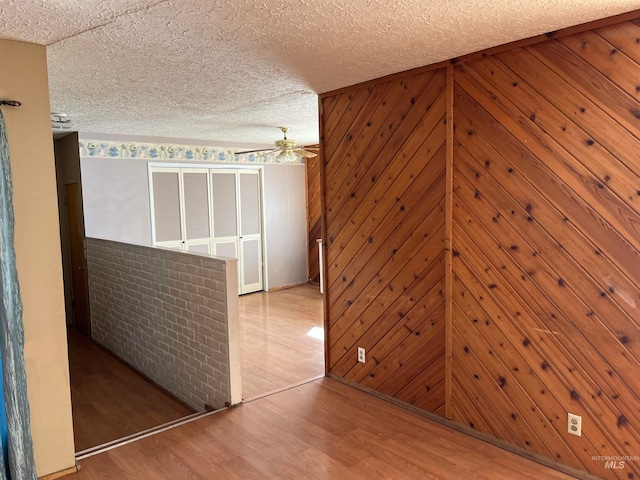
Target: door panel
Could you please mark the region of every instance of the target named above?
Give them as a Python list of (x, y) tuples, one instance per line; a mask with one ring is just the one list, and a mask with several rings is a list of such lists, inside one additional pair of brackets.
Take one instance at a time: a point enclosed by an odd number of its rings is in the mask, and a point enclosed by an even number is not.
[(208, 169), (181, 169), (181, 177), (182, 181), (181, 185), (183, 212), (184, 217), (183, 228), (184, 249), (191, 251), (196, 251), (202, 253), (210, 253), (211, 249), (211, 209), (209, 179), (209, 173)]
[(185, 239), (188, 240), (210, 238), (210, 222), (209, 199), (208, 171), (192, 171), (186, 170), (182, 172), (183, 182), (184, 207), (185, 215)]
[(241, 280), (242, 285), (241, 289), (243, 294), (262, 290), (262, 270), (261, 266), (262, 262), (261, 247), (261, 243), (259, 238), (252, 238), (248, 239), (244, 238), (241, 241)]
[(178, 169), (166, 170), (162, 171), (152, 171), (153, 206), (155, 230), (155, 242), (161, 245), (165, 242), (182, 242), (182, 217), (180, 205), (180, 173)]
[(232, 170), (213, 170), (211, 173), (211, 182), (213, 205), (213, 216), (214, 238), (238, 237), (237, 218), (238, 218), (237, 205), (236, 179), (237, 173)]
[(260, 198), (259, 177), (258, 172), (251, 171), (245, 172), (239, 172), (240, 195), (241, 236), (250, 235), (258, 235), (261, 233), (260, 210)]
[(262, 237), (260, 176), (260, 172), (256, 170), (238, 170), (238, 177), (239, 192), (240, 254), (239, 262), (240, 274), (240, 292), (244, 294), (262, 290), (263, 286), (262, 243)]
[[(238, 245), (239, 240), (238, 223), (238, 207), (237, 170), (231, 169), (211, 169), (211, 182), (213, 213), (213, 255), (237, 259), (239, 258)], [(238, 294), (242, 293), (240, 277), (240, 262), (238, 262)]]
[(230, 258), (238, 259), (237, 246), (237, 242), (234, 238), (233, 240), (223, 241), (218, 242), (214, 244), (215, 249), (214, 254), (215, 255)]

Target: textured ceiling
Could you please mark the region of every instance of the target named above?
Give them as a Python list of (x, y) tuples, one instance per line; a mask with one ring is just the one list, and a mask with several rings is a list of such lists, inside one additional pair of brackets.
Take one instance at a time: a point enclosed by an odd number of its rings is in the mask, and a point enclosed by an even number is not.
[(268, 144), (279, 137), (278, 125), (291, 125), (290, 136), (302, 144), (318, 143), (317, 92), (323, 92), (545, 32), (640, 8), (640, 0), (358, 0), (261, 0), (2, 0), (0, 4), (0, 37), (48, 44), (48, 52), (52, 111), (66, 112), (81, 132), (173, 137), (228, 142), (239, 145)]

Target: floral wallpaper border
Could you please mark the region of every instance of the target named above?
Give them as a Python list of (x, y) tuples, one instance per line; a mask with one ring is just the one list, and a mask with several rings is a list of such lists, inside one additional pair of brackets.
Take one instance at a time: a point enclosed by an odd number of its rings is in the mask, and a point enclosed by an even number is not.
[[(260, 155), (254, 153), (244, 154), (235, 154), (235, 149), (201, 146), (194, 146), (174, 144), (160, 144), (148, 143), (83, 140), (79, 142), (80, 157), (107, 158), (124, 158), (128, 159), (135, 158), (143, 160), (201, 161), (206, 162), (236, 163), (251, 164), (279, 164), (276, 154), (272, 153)], [(296, 160), (291, 164), (304, 164), (304, 157), (298, 155)]]

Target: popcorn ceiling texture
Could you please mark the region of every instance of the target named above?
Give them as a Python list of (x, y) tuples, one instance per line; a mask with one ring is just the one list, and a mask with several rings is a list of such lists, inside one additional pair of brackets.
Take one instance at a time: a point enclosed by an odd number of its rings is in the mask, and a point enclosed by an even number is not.
[(194, 138), (268, 146), (279, 137), (275, 126), (291, 125), (290, 137), (302, 144), (318, 143), (317, 93), (458, 56), (503, 43), (640, 8), (640, 0), (395, 0), (383, 1), (361, 0), (344, 1), (308, 0), (226, 0), (210, 2), (199, 0), (64, 0), (44, 2), (37, 0), (4, 0), (0, 9), (0, 36), (50, 45), (48, 49), (52, 110), (67, 112), (81, 131)]
[(49, 45), (63, 39), (111, 22), (117, 17), (148, 8), (153, 5), (167, 1), (165, 0), (50, 0), (45, 1), (29, 0), (3, 0), (0, 10), (0, 25), (5, 25), (0, 31), (0, 38), (5, 38)]

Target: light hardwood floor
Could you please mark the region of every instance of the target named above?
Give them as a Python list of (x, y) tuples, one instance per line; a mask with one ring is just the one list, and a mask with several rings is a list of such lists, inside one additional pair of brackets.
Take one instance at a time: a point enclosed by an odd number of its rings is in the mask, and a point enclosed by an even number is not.
[(181, 418), (193, 412), (147, 380), (117, 358), (98, 346), (83, 334), (73, 328), (68, 328), (68, 337), (73, 421), (74, 427), (75, 447), (77, 452), (164, 424)]
[(241, 296), (239, 302), (243, 399), (249, 399), (324, 374), (324, 352), (323, 341), (306, 335), (314, 327), (323, 328), (322, 297), (317, 286), (305, 285), (268, 293), (262, 292)]
[(162, 480), (303, 479), (391, 479), (396, 480), (417, 479), (540, 480), (569, 480), (570, 477), (438, 424), (406, 410), (330, 379), (320, 379), (193, 422), (80, 461), (81, 471), (66, 478), (71, 480), (126, 479)]
[[(73, 415), (76, 451), (81, 451), (179, 419), (193, 412), (76, 330), (72, 328), (68, 332)], [(243, 386), (243, 397), (247, 399), (277, 390), (324, 373), (323, 341), (308, 336), (307, 332), (314, 326), (322, 327), (322, 298), (317, 287), (305, 286), (268, 293), (262, 292), (239, 297)]]

